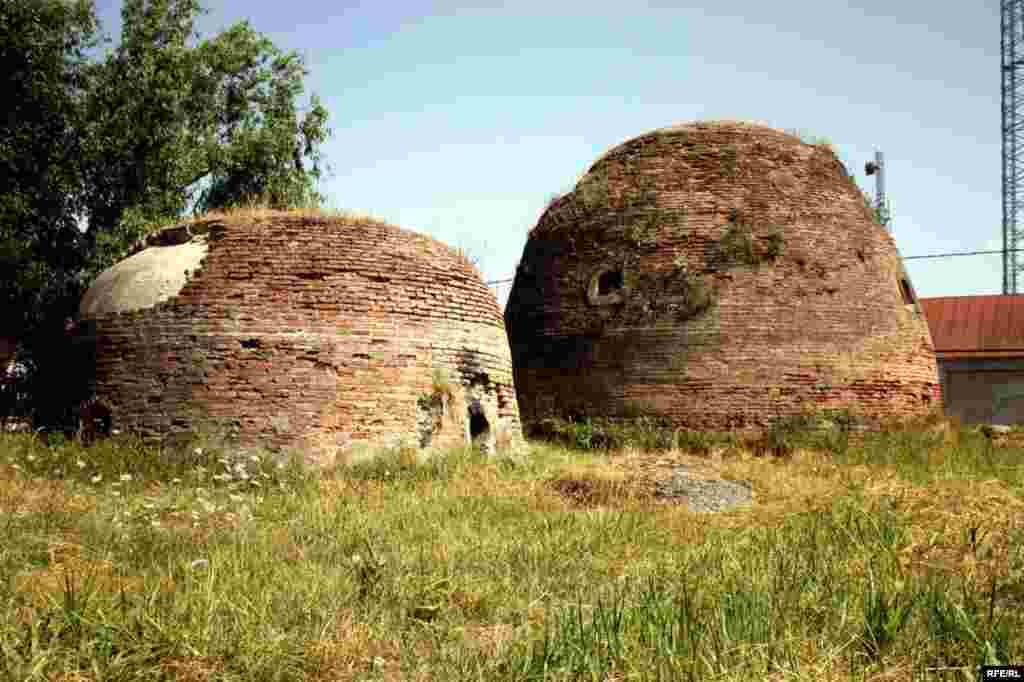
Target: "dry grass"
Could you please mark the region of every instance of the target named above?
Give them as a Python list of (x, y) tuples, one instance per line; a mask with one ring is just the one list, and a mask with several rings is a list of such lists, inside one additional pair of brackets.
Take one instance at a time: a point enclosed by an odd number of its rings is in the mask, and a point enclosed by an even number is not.
[[(13, 434), (0, 439), (0, 679), (348, 680), (707, 679), (832, 680), (892, 679), (939, 668), (961, 677), (983, 662), (1020, 663), (1024, 652), (1024, 574), (1024, 451), (964, 429), (956, 438), (928, 430), (887, 433), (829, 450), (797, 443), (787, 457), (756, 456), (738, 442), (699, 448), (703, 455), (673, 451), (582, 452), (534, 442), (527, 462), (485, 459), (467, 449), (423, 464), (393, 451), (365, 464), (314, 474), (295, 461), (275, 463), (256, 454), (243, 457), (205, 440), (183, 451), (156, 451), (127, 440), (84, 448), (69, 442), (43, 447), (32, 436)], [(755, 484), (756, 505), (710, 516), (652, 501), (629, 473), (663, 460)]]
[(356, 225), (378, 225), (397, 228), (384, 220), (365, 213), (339, 209), (304, 207), (285, 209), (275, 209), (265, 205), (251, 204), (224, 210), (214, 210), (176, 222), (175, 224), (186, 225), (215, 220), (233, 223), (243, 223), (270, 219), (283, 216), (291, 218), (319, 218), (337, 220)]

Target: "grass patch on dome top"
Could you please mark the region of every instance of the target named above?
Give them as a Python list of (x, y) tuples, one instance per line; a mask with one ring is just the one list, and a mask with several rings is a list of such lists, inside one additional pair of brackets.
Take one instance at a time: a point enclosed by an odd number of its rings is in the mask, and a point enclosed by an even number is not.
[[(930, 670), (967, 680), (981, 664), (1024, 662), (1024, 433), (965, 428), (934, 420), (833, 440), (820, 439), (808, 424), (794, 418), (773, 424), (779, 456), (735, 434), (676, 433), (671, 446), (646, 452), (633, 441), (611, 449), (580, 448), (534, 439), (525, 458), (500, 460), (464, 448), (424, 462), (397, 448), (367, 462), (323, 472), (306, 469), (300, 452), (284, 457), (236, 450), (208, 437), (178, 449), (158, 449), (121, 435), (89, 447), (59, 438), (44, 442), (35, 434), (0, 434), (0, 679), (179, 680), (439, 680), (720, 679), (862, 680), (899, 678)], [(633, 473), (653, 466), (658, 459), (753, 483), (755, 505), (715, 514), (691, 514), (684, 505), (657, 503), (630, 485)], [(829, 415), (833, 433), (844, 433), (844, 414)]]
[[(273, 206), (268, 196), (248, 196), (232, 206), (212, 210), (199, 214), (190, 214), (152, 218), (128, 215), (122, 224), (122, 230), (133, 235), (130, 245), (117, 251), (116, 256), (121, 257), (145, 248), (154, 235), (169, 228), (182, 227), (217, 221), (236, 223), (250, 222), (285, 216), (291, 219), (302, 218), (320, 218), (338, 220), (356, 225), (378, 225), (400, 229), (383, 220), (365, 213), (323, 206), (313, 202), (293, 204), (286, 207)], [(117, 257), (108, 260), (116, 261)]]
[(357, 224), (390, 225), (384, 220), (362, 212), (314, 205), (301, 205), (284, 208), (274, 208), (266, 197), (254, 197), (243, 201), (235, 206), (209, 211), (205, 213), (168, 222), (167, 225), (184, 225), (214, 219), (237, 221), (259, 220), (280, 215), (302, 218), (320, 217), (340, 219)]

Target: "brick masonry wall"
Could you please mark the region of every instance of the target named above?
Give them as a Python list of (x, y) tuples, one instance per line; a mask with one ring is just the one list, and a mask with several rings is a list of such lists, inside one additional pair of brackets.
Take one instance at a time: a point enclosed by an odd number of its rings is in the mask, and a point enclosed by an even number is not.
[[(222, 433), (241, 445), (304, 448), (321, 464), (354, 457), (361, 448), (404, 443), (429, 449), (467, 442), (471, 409), (478, 411), (488, 427), (478, 436), (488, 449), (513, 448), (522, 441), (507, 338), (499, 307), (476, 270), (454, 251), (436, 240), (383, 224), (327, 216), (265, 212), (260, 217), (230, 216), (203, 220), (152, 237), (150, 248), (172, 248), (181, 242), (206, 243), (207, 255), (179, 292), (154, 306), (122, 313), (100, 311), (84, 316), (79, 341), (95, 349), (95, 395), (110, 410), (113, 428), (130, 429), (166, 442), (182, 441), (197, 429)], [(449, 396), (434, 390), (438, 370), (450, 385)]]
[(746, 124), (707, 123), (656, 131), (621, 144), (596, 162), (572, 192), (552, 203), (528, 238), (506, 309), (520, 409), (525, 419), (553, 413), (619, 417), (652, 412), (670, 417), (678, 425), (694, 428), (762, 427), (776, 417), (826, 409), (845, 409), (869, 418), (907, 417), (924, 413), (941, 404), (936, 362), (927, 325), (915, 299), (890, 233), (874, 221), (857, 187), (831, 150), (765, 127)]

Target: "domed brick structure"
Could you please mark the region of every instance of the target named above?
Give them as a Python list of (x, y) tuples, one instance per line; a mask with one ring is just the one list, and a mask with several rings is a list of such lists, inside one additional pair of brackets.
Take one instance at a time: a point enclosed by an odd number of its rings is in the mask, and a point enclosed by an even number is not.
[(924, 414), (940, 403), (936, 363), (928, 328), (890, 233), (877, 222), (852, 178), (828, 146), (806, 144), (792, 135), (752, 123), (704, 122), (657, 130), (620, 144), (598, 160), (570, 193), (553, 201), (529, 235), (505, 312), (521, 413), (526, 420), (549, 415), (623, 417), (654, 413), (683, 428), (761, 428), (780, 417), (844, 408), (868, 421)]
[(132, 430), (166, 442), (183, 441), (197, 430), (219, 433), (240, 444), (280, 449), (295, 445), (321, 464), (354, 459), (359, 449), (405, 444), (430, 450), (472, 441), (489, 451), (515, 449), (522, 441), (506, 333), (498, 304), (474, 267), (452, 249), (436, 240), (373, 220), (307, 212), (249, 211), (201, 218), (151, 235), (143, 249), (101, 274), (81, 301), (82, 338), (95, 350), (95, 395), (110, 414), (111, 428)]

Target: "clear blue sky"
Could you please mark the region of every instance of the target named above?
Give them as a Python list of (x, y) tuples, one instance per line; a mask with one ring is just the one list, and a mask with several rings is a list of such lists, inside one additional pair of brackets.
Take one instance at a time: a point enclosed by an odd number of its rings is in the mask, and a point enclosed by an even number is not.
[[(284, 51), (297, 50), (311, 72), (304, 84), (330, 109), (333, 134), (322, 150), (333, 174), (321, 184), (330, 206), (364, 212), (467, 249), (489, 281), (512, 277), (528, 233), (552, 194), (567, 191), (602, 152), (634, 136), (672, 123), (722, 118), (752, 120), (829, 139), (863, 188), (874, 194), (874, 180), (863, 173), (876, 148), (885, 153), (895, 239), (903, 256), (1002, 248), (999, 1), (930, 3), (877, 0), (768, 3), (722, 0), (681, 4), (517, 1), (486, 4), (303, 0), (206, 0), (211, 13), (200, 18), (196, 28), (207, 38), (243, 18)], [(920, 297), (1002, 293), (1001, 255), (906, 261)], [(96, 0), (103, 31), (119, 42), (121, 0)], [(503, 303), (508, 286), (498, 289)]]

